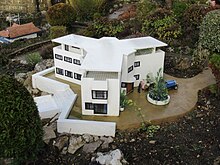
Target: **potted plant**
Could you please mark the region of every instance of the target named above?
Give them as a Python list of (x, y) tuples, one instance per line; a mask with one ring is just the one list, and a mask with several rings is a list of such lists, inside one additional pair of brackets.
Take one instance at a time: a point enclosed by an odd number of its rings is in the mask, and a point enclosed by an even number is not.
[(120, 111), (124, 111), (124, 109), (128, 104), (128, 100), (126, 96), (125, 91), (124, 91), (120, 93)]
[(161, 74), (162, 69), (160, 68), (155, 79), (155, 81), (153, 85), (149, 90), (149, 93), (147, 95), (147, 100), (151, 103), (155, 105), (164, 105), (168, 104), (170, 100), (170, 96), (168, 95), (168, 91), (166, 87), (165, 81), (162, 76), (162, 72)]

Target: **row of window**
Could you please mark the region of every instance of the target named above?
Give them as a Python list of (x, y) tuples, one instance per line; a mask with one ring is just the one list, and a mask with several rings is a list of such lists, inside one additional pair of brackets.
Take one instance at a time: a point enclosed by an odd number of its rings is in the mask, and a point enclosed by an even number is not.
[[(71, 78), (73, 78), (73, 72), (66, 70), (65, 71), (65, 76)], [(64, 70), (60, 68), (56, 68), (56, 73), (62, 75), (64, 75)], [(83, 75), (76, 73), (74, 73), (74, 79), (81, 80), (81, 76)]]
[(108, 99), (108, 91), (94, 90), (92, 90), (92, 99), (106, 99), (104, 100)]
[[(140, 61), (136, 61), (138, 62), (134, 62), (134, 67), (140, 67)], [(133, 65), (128, 68), (128, 73), (130, 73), (133, 69)]]
[[(69, 57), (64, 56), (64, 61), (71, 63), (73, 62), (73, 63), (77, 65), (81, 65), (80, 60), (76, 59), (73, 59)], [(55, 54), (55, 58), (59, 60), (63, 60), (63, 56), (58, 54)]]
[(107, 104), (95, 104), (88, 102), (86, 102), (85, 105), (85, 109), (88, 110), (94, 110), (94, 114), (107, 114)]

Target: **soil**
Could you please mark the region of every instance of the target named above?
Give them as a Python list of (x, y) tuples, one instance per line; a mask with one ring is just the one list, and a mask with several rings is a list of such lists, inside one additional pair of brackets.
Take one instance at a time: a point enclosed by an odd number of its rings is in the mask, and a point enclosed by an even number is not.
[[(113, 142), (107, 150), (97, 150), (102, 152), (112, 150), (118, 148), (124, 153), (124, 158), (131, 164), (135, 164), (144, 165), (148, 164), (153, 165), (158, 165), (162, 164), (171, 165), (175, 164), (206, 165), (213, 164), (214, 160), (216, 164), (220, 164), (220, 125), (220, 107), (219, 100), (207, 89), (198, 92), (198, 101), (194, 110), (178, 121), (161, 125), (159, 130), (151, 129), (151, 132), (154, 131), (149, 138), (149, 131), (144, 131), (140, 129), (120, 132), (117, 132)], [(85, 155), (80, 149), (75, 155), (61, 155), (56, 148), (52, 147), (52, 145), (47, 145), (42, 153), (41, 158), (35, 164), (70, 164), (74, 163), (76, 165), (90, 164), (90, 161), (93, 155)]]

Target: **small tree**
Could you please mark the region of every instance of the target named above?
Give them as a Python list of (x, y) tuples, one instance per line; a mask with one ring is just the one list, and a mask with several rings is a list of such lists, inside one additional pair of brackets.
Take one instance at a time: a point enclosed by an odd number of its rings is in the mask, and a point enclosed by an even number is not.
[(57, 4), (49, 8), (47, 12), (46, 18), (50, 25), (55, 26), (68, 26), (72, 24), (75, 20), (75, 15), (76, 13), (73, 7), (68, 4), (60, 3)]
[(0, 75), (0, 122), (0, 158), (13, 158), (14, 162), (18, 164), (23, 164), (27, 161), (34, 160), (42, 146), (43, 142), (42, 138), (43, 134), (41, 122), (36, 105), (32, 97), (25, 87), (13, 78), (8, 76), (4, 76)]
[(52, 26), (50, 29), (50, 38), (52, 39), (57, 38), (63, 36), (67, 34), (67, 31), (65, 26)]

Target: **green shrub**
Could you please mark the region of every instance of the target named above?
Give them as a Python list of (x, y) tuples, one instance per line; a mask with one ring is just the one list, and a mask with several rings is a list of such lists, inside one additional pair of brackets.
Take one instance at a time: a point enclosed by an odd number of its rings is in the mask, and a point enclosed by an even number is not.
[(27, 159), (29, 161), (35, 159), (43, 144), (42, 138), (43, 132), (41, 122), (36, 105), (32, 97), (25, 87), (13, 78), (5, 75), (1, 75), (0, 78), (0, 121), (1, 119), (0, 126), (0, 158), (12, 158), (18, 164), (26, 164), (24, 163)]
[(206, 14), (206, 15), (203, 20), (200, 28), (199, 41), (199, 42), (203, 47), (208, 49), (213, 52), (220, 52), (220, 16), (220, 10), (215, 10)]
[(174, 39), (176, 39), (181, 36), (181, 27), (177, 22), (174, 16), (169, 13), (170, 12), (163, 9), (159, 9), (161, 10), (158, 10), (154, 13), (148, 16), (146, 20), (144, 22), (142, 26), (142, 33), (152, 36), (170, 44), (172, 43)]
[(108, 1), (106, 0), (69, 0), (70, 5), (74, 8), (77, 14), (77, 20), (81, 21), (85, 21), (92, 20), (95, 13), (101, 13), (104, 9), (104, 8), (108, 3)]
[(39, 62), (40, 62), (42, 58), (41, 57), (39, 53), (38, 52), (35, 52), (31, 53), (27, 55), (26, 54), (26, 58), (25, 56), (27, 62), (29, 63), (27, 64), (30, 64), (34, 66), (35, 65)]
[(52, 26), (50, 29), (50, 38), (52, 39), (57, 38), (63, 36), (67, 34), (67, 31), (65, 26)]
[(137, 9), (137, 14), (138, 20), (142, 21), (146, 19), (146, 18), (151, 12), (155, 10), (157, 6), (155, 2), (150, 0), (142, 0), (138, 2)]
[(47, 20), (51, 26), (68, 26), (74, 23), (76, 17), (76, 13), (73, 7), (68, 4), (60, 3), (59, 3), (55, 5), (50, 7), (47, 12), (46, 16)]
[(195, 43), (197, 43), (199, 39), (199, 28), (201, 24), (203, 19), (207, 12), (208, 12), (212, 9), (206, 5), (193, 4), (187, 9), (186, 10), (181, 21), (182, 27), (182, 36), (185, 42), (188, 46), (193, 47), (195, 46)]
[(183, 15), (183, 14), (188, 7), (188, 4), (184, 1), (178, 0), (174, 0), (172, 4), (172, 11), (173, 11), (175, 16), (179, 19), (182, 19)]
[(83, 35), (91, 37), (100, 38), (104, 36), (116, 37), (120, 37), (120, 33), (122, 33), (125, 29), (124, 24), (117, 20), (110, 21), (109, 22), (107, 18), (101, 18), (96, 20), (91, 24), (89, 26), (86, 30), (82, 32), (83, 34)]

